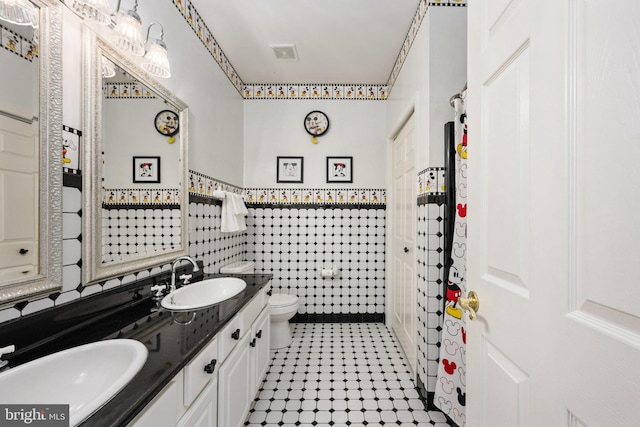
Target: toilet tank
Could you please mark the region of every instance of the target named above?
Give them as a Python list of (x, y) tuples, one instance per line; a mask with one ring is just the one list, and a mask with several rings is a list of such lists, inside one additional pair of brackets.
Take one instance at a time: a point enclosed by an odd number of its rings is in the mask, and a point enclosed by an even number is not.
[(238, 261), (240, 262), (235, 262), (224, 266), (220, 268), (220, 273), (225, 274), (253, 274), (255, 270), (255, 261)]

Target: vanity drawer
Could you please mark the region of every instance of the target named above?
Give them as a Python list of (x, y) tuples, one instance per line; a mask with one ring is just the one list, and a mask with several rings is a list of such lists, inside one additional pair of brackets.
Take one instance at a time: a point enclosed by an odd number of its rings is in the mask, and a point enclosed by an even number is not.
[(184, 404), (187, 408), (192, 404), (200, 393), (208, 383), (211, 380), (217, 377), (218, 368), (220, 364), (218, 358), (218, 340), (216, 336), (184, 369)]
[(218, 357), (219, 363), (223, 362), (239, 340), (246, 332), (243, 328), (243, 317), (241, 314), (237, 314), (217, 336), (218, 342)]
[(262, 310), (265, 304), (265, 290), (261, 289), (254, 297), (245, 307), (241, 312), (240, 315), (243, 319), (243, 324), (249, 328)]

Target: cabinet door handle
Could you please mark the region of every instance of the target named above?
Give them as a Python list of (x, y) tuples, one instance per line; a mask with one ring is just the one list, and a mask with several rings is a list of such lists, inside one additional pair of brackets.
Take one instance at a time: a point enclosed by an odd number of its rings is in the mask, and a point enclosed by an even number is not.
[(260, 330), (256, 333), (256, 336), (259, 340), (262, 336), (262, 330)]
[(252, 347), (255, 347), (256, 345), (256, 338), (255, 338), (250, 342), (250, 346)]
[(216, 359), (212, 359), (210, 363), (206, 365), (205, 364), (204, 370), (206, 373), (211, 374), (214, 372), (215, 366), (217, 362), (217, 360)]
[(24, 255), (28, 253), (30, 251), (27, 249), (22, 248), (19, 250), (19, 254)]
[(232, 334), (231, 336), (234, 340), (238, 340), (240, 337), (240, 329), (236, 329)]

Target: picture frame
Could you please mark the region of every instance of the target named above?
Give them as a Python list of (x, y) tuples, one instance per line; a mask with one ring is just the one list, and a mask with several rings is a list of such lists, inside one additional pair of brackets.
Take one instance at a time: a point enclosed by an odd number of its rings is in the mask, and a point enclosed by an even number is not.
[(277, 183), (303, 183), (304, 163), (304, 157), (277, 156)]
[(353, 157), (349, 156), (342, 156), (340, 157), (326, 157), (326, 183), (353, 183)]
[(132, 173), (133, 179), (133, 183), (161, 183), (160, 167), (161, 165), (159, 156), (133, 156), (133, 168)]

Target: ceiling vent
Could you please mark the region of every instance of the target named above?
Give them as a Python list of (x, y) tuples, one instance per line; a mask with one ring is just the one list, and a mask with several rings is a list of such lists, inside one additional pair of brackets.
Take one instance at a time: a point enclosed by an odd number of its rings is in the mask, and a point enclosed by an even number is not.
[(298, 59), (296, 49), (294, 44), (283, 44), (279, 45), (268, 45), (273, 51), (277, 61), (297, 61)]

